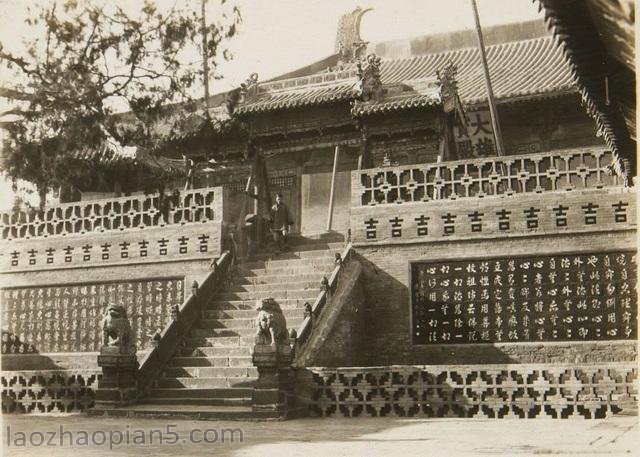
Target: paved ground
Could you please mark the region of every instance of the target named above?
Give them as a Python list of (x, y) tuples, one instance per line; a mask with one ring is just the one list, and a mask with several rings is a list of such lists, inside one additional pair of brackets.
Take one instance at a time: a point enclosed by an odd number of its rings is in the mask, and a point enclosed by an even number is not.
[[(2, 428), (3, 454), (16, 456), (43, 455), (48, 457), (76, 455), (83, 457), (109, 455), (197, 456), (306, 456), (336, 457), (341, 456), (384, 456), (421, 457), (502, 455), (507, 456), (557, 455), (564, 456), (598, 456), (625, 455), (640, 456), (640, 433), (637, 417), (616, 417), (604, 420), (488, 420), (375, 418), (337, 419), (305, 419), (283, 422), (214, 422), (149, 419), (130, 421), (126, 419), (89, 419), (83, 416), (47, 417), (5, 416)], [(239, 436), (236, 431), (236, 442), (231, 444), (228, 432), (224, 443), (187, 443), (190, 433), (195, 441), (203, 439), (204, 430), (211, 429), (205, 437), (212, 442), (223, 428), (243, 428), (245, 443), (238, 443)], [(178, 445), (158, 444), (159, 438), (156, 433), (154, 445), (149, 444), (149, 429), (164, 429), (168, 425), (174, 424), (168, 431), (179, 433)], [(45, 440), (52, 439), (53, 447), (15, 447), (20, 444), (21, 432), (36, 445), (41, 440), (40, 431)], [(103, 445), (83, 446), (82, 429), (99, 443), (106, 437), (108, 442)], [(69, 434), (64, 436), (65, 446), (60, 446), (60, 426), (62, 431), (74, 433), (75, 446), (69, 446)], [(136, 429), (146, 429), (145, 445), (133, 445), (134, 434), (141, 441), (143, 434)], [(109, 452), (108, 437), (112, 433), (114, 452)], [(129, 445), (115, 443), (119, 440), (126, 441), (125, 431), (129, 433)], [(175, 441), (174, 435), (165, 435), (165, 441)], [(7, 438), (12, 446), (7, 448)]]

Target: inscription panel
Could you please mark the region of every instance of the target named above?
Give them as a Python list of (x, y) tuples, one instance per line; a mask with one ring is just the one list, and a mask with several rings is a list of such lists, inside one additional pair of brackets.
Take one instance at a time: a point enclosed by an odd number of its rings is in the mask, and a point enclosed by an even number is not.
[(101, 324), (107, 303), (119, 303), (125, 305), (136, 341), (138, 350), (148, 348), (154, 333), (164, 328), (170, 318), (171, 305), (180, 305), (184, 300), (183, 278), (160, 278), (148, 280), (122, 281), (117, 282), (0, 289), (2, 308), (2, 353), (65, 352), (87, 352), (98, 351), (101, 345), (102, 328)]
[(411, 264), (412, 310), (412, 335), (414, 344), (464, 344), (506, 342), (587, 341), (628, 339), (633, 341), (637, 336), (636, 286), (637, 258), (635, 251), (617, 251), (617, 252), (518, 257), (503, 257), (491, 259), (420, 262)]

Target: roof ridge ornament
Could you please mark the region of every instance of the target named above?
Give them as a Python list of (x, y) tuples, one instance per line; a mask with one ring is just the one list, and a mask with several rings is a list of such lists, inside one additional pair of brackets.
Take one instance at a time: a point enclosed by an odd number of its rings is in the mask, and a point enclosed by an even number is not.
[(445, 111), (452, 111), (455, 98), (458, 94), (458, 89), (456, 76), (458, 71), (457, 67), (450, 59), (442, 70), (436, 70), (436, 75), (440, 88), (440, 94), (443, 104), (449, 106), (445, 106)]
[(350, 63), (358, 60), (364, 57), (368, 41), (361, 40), (360, 31), (360, 25), (362, 17), (365, 13), (372, 10), (373, 8), (362, 9), (359, 5), (356, 9), (349, 13), (342, 15), (339, 20), (338, 25), (335, 46), (335, 54), (339, 54), (339, 63)]
[(457, 65), (450, 59), (441, 70), (436, 70), (436, 75), (438, 83), (440, 87), (440, 97), (444, 113), (454, 113), (455, 121), (460, 129), (466, 132), (468, 129), (468, 118), (458, 92), (457, 74), (458, 70)]
[(259, 84), (258, 73), (254, 72), (237, 88), (229, 92), (226, 99), (226, 105), (229, 115), (233, 114), (238, 105), (243, 103), (248, 99), (258, 94)]
[(356, 66), (357, 75), (358, 79), (356, 93), (358, 100), (366, 102), (371, 100), (378, 101), (384, 95), (384, 91), (381, 79), (381, 73), (380, 69), (381, 63), (381, 58), (374, 54), (370, 54), (364, 59), (358, 60)]
[(257, 93), (258, 85), (258, 73), (255, 72), (250, 74), (250, 75), (245, 81), (245, 82), (240, 85), (240, 90), (241, 96), (246, 97), (251, 97)]

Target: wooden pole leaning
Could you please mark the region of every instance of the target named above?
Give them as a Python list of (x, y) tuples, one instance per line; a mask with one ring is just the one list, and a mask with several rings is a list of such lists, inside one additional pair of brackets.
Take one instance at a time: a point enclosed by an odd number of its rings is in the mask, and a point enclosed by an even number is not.
[(339, 157), (339, 152), (340, 148), (338, 144), (335, 148), (333, 168), (331, 182), (328, 210), (327, 222), (327, 226), (326, 230), (330, 231), (332, 227), (332, 222), (334, 206), (335, 196), (335, 190), (337, 169)]

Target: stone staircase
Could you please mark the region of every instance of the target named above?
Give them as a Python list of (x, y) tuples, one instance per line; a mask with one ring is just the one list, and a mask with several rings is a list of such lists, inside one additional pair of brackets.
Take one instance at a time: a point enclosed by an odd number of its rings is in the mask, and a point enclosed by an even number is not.
[(286, 318), (288, 329), (297, 329), (303, 321), (305, 302), (313, 303), (318, 294), (322, 276), (329, 276), (334, 267), (335, 253), (343, 250), (344, 242), (337, 236), (314, 239), (291, 238), (289, 252), (277, 255), (271, 250), (256, 256), (250, 261), (238, 264), (231, 288), (214, 296), (203, 313), (202, 317), (189, 332), (184, 341), (147, 396), (138, 405), (126, 407), (128, 416), (182, 416), (197, 419), (250, 419), (269, 418), (267, 412), (254, 412), (251, 408), (252, 385), (257, 378), (257, 369), (252, 365), (251, 354), (255, 331), (255, 300), (271, 297), (278, 302)]

